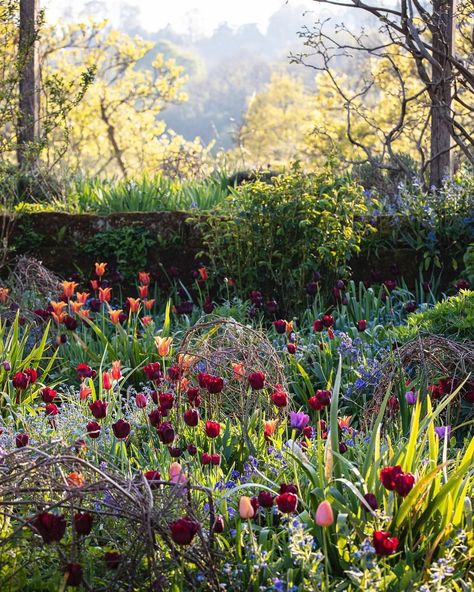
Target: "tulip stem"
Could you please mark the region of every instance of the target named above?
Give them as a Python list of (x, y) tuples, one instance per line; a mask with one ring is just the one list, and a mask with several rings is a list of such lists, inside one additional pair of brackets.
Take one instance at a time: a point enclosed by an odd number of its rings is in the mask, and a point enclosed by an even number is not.
[(322, 527), (322, 534), (323, 548), (325, 564), (325, 576), (326, 588), (326, 592), (330, 592), (329, 581), (329, 563), (328, 550), (328, 546), (326, 538), (326, 529)]

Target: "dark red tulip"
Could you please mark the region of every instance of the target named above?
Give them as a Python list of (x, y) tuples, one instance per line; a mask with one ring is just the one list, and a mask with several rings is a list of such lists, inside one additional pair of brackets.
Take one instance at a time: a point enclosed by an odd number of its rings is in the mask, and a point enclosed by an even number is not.
[(318, 333), (323, 331), (324, 329), (324, 325), (322, 321), (318, 319), (313, 322), (313, 330)]
[(161, 475), (159, 471), (155, 470), (149, 470), (144, 473), (144, 476), (146, 480), (147, 480), (149, 484), (151, 489), (155, 489), (159, 487), (158, 483), (155, 483), (161, 480)]
[(199, 406), (195, 404), (196, 399), (200, 398), (199, 397), (199, 392), (200, 392), (198, 387), (189, 387), (187, 391), (187, 396), (189, 403), (191, 403), (194, 407)]
[(399, 539), (390, 535), (390, 533), (383, 531), (375, 531), (373, 535), (372, 544), (376, 551), (377, 555), (383, 556), (387, 556), (395, 553), (399, 543)]
[(260, 390), (264, 388), (266, 378), (264, 373), (259, 371), (260, 372), (255, 372), (251, 373), (248, 377), (248, 380), (250, 385), (253, 390)]
[(323, 315), (322, 320), (324, 327), (329, 328), (333, 326), (335, 321), (334, 317), (331, 315)]
[(288, 353), (294, 355), (296, 352), (297, 348), (296, 344), (292, 343), (288, 343), (287, 345), (287, 349)]
[(76, 587), (80, 586), (82, 582), (83, 572), (81, 565), (77, 563), (68, 563), (65, 569), (65, 574), (67, 574), (66, 586)]
[(356, 326), (359, 332), (364, 332), (366, 329), (367, 325), (367, 321), (365, 320), (358, 320), (356, 324)]
[(163, 444), (169, 445), (174, 441), (175, 437), (175, 432), (173, 427), (170, 422), (163, 422), (157, 426), (157, 430), (158, 436), (160, 440)]
[[(378, 503), (376, 496), (372, 493), (366, 493), (363, 497), (364, 497), (364, 499), (372, 510), (377, 510), (379, 506)], [(361, 502), (361, 508), (367, 511), (367, 507), (363, 504)]]
[(184, 421), (188, 426), (193, 427), (197, 426), (199, 421), (199, 412), (195, 409), (188, 409), (183, 413), (183, 417)]
[(212, 464), (217, 466), (220, 465), (221, 461), (221, 455), (216, 453), (212, 453), (214, 454), (211, 454), (211, 462)]
[(190, 444), (187, 446), (187, 450), (190, 455), (195, 456), (197, 453), (197, 448), (194, 444)]
[(118, 421), (112, 424), (112, 427), (115, 437), (119, 439), (123, 439), (127, 438), (130, 433), (131, 428), (130, 423), (123, 419), (119, 419)]
[(93, 516), (89, 513), (85, 512), (83, 513), (79, 512), (74, 515), (74, 527), (76, 532), (80, 535), (85, 536), (90, 534), (92, 528), (93, 522)]
[(224, 531), (224, 527), (225, 527), (223, 518), (221, 516), (217, 516), (215, 519), (212, 529), (214, 533), (221, 533)]
[(138, 409), (139, 408), (144, 408), (147, 406), (148, 400), (145, 394), (141, 393), (138, 393), (135, 397), (135, 403)]
[(158, 393), (159, 403), (161, 412), (171, 410), (173, 407), (175, 399), (174, 395), (171, 393), (167, 392), (165, 393)]
[(42, 537), (44, 542), (48, 544), (54, 542), (60, 541), (65, 534), (66, 526), (66, 521), (63, 516), (47, 512), (41, 512), (36, 518), (33, 523), (34, 526)]
[(288, 484), (280, 484), (279, 492), (280, 494), (287, 493), (292, 493), (296, 495), (298, 495), (298, 489), (296, 485), (292, 483)]
[(406, 497), (413, 487), (415, 482), (414, 476), (410, 472), (405, 474), (400, 474), (396, 475), (394, 479), (395, 483), (395, 489), (400, 496)]
[(101, 426), (96, 422), (92, 421), (87, 424), (86, 429), (87, 433), (89, 437), (94, 439), (99, 437), (100, 436)]
[(149, 380), (156, 383), (162, 380), (163, 375), (161, 369), (160, 362), (154, 362), (148, 364), (144, 366), (143, 370)]
[(172, 540), (179, 545), (187, 545), (191, 543), (195, 535), (199, 532), (200, 526), (197, 522), (188, 517), (184, 517), (186, 518), (181, 518), (170, 523), (169, 526)]
[(207, 465), (211, 464), (212, 460), (212, 455), (206, 452), (204, 452), (201, 454), (200, 461), (202, 465)]
[(271, 400), (273, 404), (280, 408), (284, 407), (288, 405), (288, 395), (281, 387), (277, 386), (277, 387), (273, 392), (271, 396)]
[(181, 456), (183, 452), (183, 449), (180, 447), (171, 447), (167, 447), (171, 457), (173, 458), (177, 458)]
[(45, 406), (45, 412), (47, 416), (56, 416), (59, 412), (58, 408), (54, 403), (50, 403)]
[(84, 363), (79, 363), (77, 366), (76, 371), (79, 379), (82, 381), (86, 378), (93, 378), (97, 375), (96, 371), (91, 368), (91, 367)]
[(12, 383), (14, 387), (18, 390), (23, 391), (27, 389), (30, 383), (30, 379), (27, 373), (25, 372), (17, 372), (14, 376), (12, 380)]
[(29, 441), (29, 435), (26, 433), (21, 433), (17, 434), (15, 440), (17, 449), (18, 448), (25, 447), (28, 445)]
[(114, 570), (118, 568), (122, 559), (122, 555), (119, 553), (115, 551), (109, 551), (104, 554), (104, 560), (107, 568), (109, 569), (113, 569)]
[(224, 387), (224, 382), (223, 378), (217, 376), (213, 376), (209, 375), (207, 382), (207, 389), (210, 394), (216, 394), (221, 393)]
[(168, 369), (167, 373), (168, 379), (172, 381), (176, 381), (180, 380), (183, 376), (184, 372), (183, 368), (179, 366), (172, 366)]
[(274, 501), (274, 496), (269, 492), (264, 490), (259, 492), (258, 496), (258, 500), (261, 507), (265, 508), (269, 508), (273, 507)]
[(287, 329), (287, 324), (286, 320), (284, 320), (280, 319), (273, 322), (273, 326), (274, 326), (277, 333), (280, 334), (285, 334)]
[(102, 419), (106, 417), (107, 413), (107, 406), (108, 406), (107, 402), (101, 400), (97, 400), (89, 404), (89, 408), (93, 416), (97, 419)]
[(159, 425), (161, 421), (162, 417), (161, 412), (157, 409), (155, 409), (148, 414), (148, 418), (151, 426), (155, 427)]

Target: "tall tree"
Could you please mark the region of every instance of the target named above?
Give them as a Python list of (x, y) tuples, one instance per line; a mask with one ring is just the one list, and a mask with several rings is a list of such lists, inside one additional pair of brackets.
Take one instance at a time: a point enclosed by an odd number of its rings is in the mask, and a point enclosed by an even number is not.
[(18, 142), (17, 157), (20, 168), (31, 168), (35, 166), (36, 156), (34, 148), (35, 141), (40, 137), (40, 81), (38, 39), (38, 23), (40, 16), (39, 0), (20, 0), (19, 56), (22, 56), (19, 83), (19, 107), (18, 130)]

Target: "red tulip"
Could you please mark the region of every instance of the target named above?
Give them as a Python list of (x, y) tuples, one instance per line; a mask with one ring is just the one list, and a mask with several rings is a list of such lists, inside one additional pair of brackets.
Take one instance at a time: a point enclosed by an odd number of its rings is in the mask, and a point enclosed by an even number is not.
[(202, 465), (207, 465), (211, 464), (212, 460), (211, 454), (207, 453), (208, 452), (204, 452), (201, 454), (200, 461)]
[(248, 380), (250, 385), (253, 390), (260, 390), (264, 388), (266, 378), (264, 373), (259, 371), (260, 372), (255, 372), (251, 373), (248, 377)]
[(274, 501), (274, 496), (269, 492), (264, 490), (259, 492), (258, 497), (258, 501), (261, 507), (265, 508), (269, 508), (273, 507)]
[(92, 421), (88, 423), (86, 427), (87, 433), (89, 437), (94, 439), (99, 437), (100, 436), (101, 426), (96, 422)]
[(66, 526), (66, 521), (63, 516), (47, 512), (41, 512), (36, 518), (33, 523), (34, 526), (42, 537), (44, 542), (48, 544), (54, 542), (60, 541), (65, 534)]
[(106, 417), (107, 413), (107, 406), (108, 406), (107, 402), (101, 400), (97, 400), (89, 404), (89, 408), (93, 416), (97, 419), (102, 419)]
[(131, 428), (130, 423), (120, 418), (118, 421), (112, 424), (112, 427), (115, 437), (119, 439), (123, 439), (127, 438), (130, 433)]
[(19, 448), (27, 446), (29, 442), (29, 435), (26, 433), (21, 433), (17, 434), (15, 440), (17, 449), (18, 448)]
[(66, 586), (77, 587), (81, 585), (82, 581), (83, 571), (81, 565), (77, 563), (68, 563), (65, 569), (65, 574), (67, 574), (66, 582)]
[(395, 537), (391, 537), (390, 533), (383, 531), (374, 531), (373, 537), (372, 544), (376, 551), (377, 555), (383, 556), (387, 556), (393, 554), (396, 550), (399, 543), (399, 539)]
[(284, 493), (277, 496), (275, 500), (277, 505), (280, 512), (285, 513), (291, 513), (295, 511), (297, 506), (298, 501), (298, 497), (293, 493)]
[(366, 329), (367, 325), (367, 321), (365, 320), (358, 320), (356, 324), (356, 326), (359, 332), (364, 332)]
[(54, 399), (57, 395), (57, 391), (48, 387), (44, 387), (41, 391), (41, 396), (44, 403), (52, 403)]
[(149, 484), (151, 489), (155, 489), (159, 487), (159, 486), (156, 482), (161, 480), (161, 475), (159, 471), (155, 470), (149, 470), (151, 471), (146, 471), (144, 474), (145, 479), (147, 480)]
[(400, 474), (395, 477), (395, 489), (400, 496), (406, 497), (413, 487), (415, 482), (414, 476), (410, 472), (405, 474)]
[(220, 433), (221, 427), (219, 422), (211, 421), (206, 421), (205, 429), (206, 435), (210, 438), (214, 438), (218, 437)]
[(74, 515), (74, 527), (76, 532), (80, 535), (84, 536), (90, 534), (92, 528), (93, 522), (93, 516), (88, 512), (82, 513), (79, 512)]
[(284, 407), (288, 405), (288, 394), (284, 391), (283, 391), (281, 386), (277, 386), (271, 396), (271, 400), (273, 404), (280, 408)]
[(175, 437), (175, 432), (173, 427), (170, 422), (163, 422), (157, 426), (157, 430), (158, 436), (161, 442), (166, 445), (170, 444), (174, 441)]
[(395, 480), (397, 476), (404, 473), (403, 472), (400, 465), (392, 466), (383, 468), (380, 472), (380, 479), (383, 485), (386, 489), (390, 491), (395, 490), (396, 484)]
[(104, 558), (106, 566), (109, 569), (114, 569), (114, 570), (118, 568), (122, 558), (122, 556), (120, 553), (113, 551), (109, 552), (104, 553)]
[(135, 397), (135, 403), (138, 408), (144, 408), (147, 406), (148, 400), (145, 394), (141, 393), (138, 393)]
[(188, 409), (183, 413), (183, 417), (184, 421), (188, 426), (193, 427), (197, 426), (199, 421), (199, 412), (195, 409)]

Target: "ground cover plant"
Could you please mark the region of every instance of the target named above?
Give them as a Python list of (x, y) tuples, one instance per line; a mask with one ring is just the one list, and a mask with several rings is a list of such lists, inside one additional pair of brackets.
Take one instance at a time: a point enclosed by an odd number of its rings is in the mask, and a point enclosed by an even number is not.
[(468, 590), (472, 583), (472, 538), (474, 355), (468, 324), (474, 293), (460, 288), (459, 294), (439, 301), (432, 288), (410, 291), (401, 279), (366, 285), (338, 279), (329, 300), (317, 286), (307, 308), (290, 320), (279, 318), (276, 307), (255, 290), (246, 301), (230, 290), (227, 298), (212, 301), (207, 292), (208, 270), (200, 267), (192, 294), (177, 283), (172, 300), (162, 299), (154, 279), (146, 271), (138, 271), (133, 294), (110, 282), (107, 263), (97, 263), (87, 284), (69, 280), (25, 296), (17, 283), (2, 287), (0, 338), (0, 452), (0, 577), (3, 590), (83, 589), (88, 590), (308, 590)]

